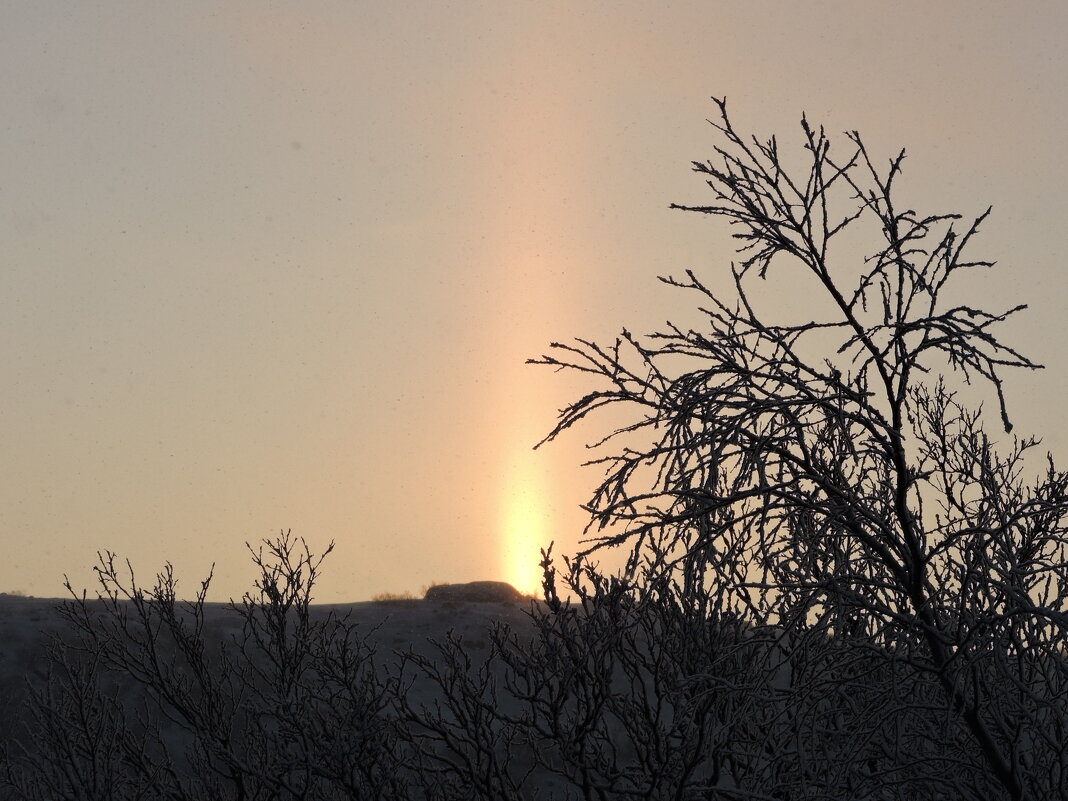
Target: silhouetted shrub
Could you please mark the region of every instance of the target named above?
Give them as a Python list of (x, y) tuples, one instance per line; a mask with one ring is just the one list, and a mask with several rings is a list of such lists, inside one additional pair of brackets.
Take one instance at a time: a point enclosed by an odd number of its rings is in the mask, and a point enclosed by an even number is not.
[(252, 554), (260, 573), (255, 590), (229, 609), (240, 624), (240, 635), (227, 639), (208, 632), (204, 601), (211, 577), (204, 581), (195, 602), (178, 602), (169, 564), (147, 591), (137, 584), (132, 569), (121, 570), (113, 553), (102, 554), (98, 567), (99, 599), (90, 600), (83, 594), (64, 604), (61, 611), (74, 633), (54, 645), (48, 682), (32, 693), (30, 740), (6, 758), (6, 781), (15, 798), (40, 799), (167, 798), (216, 799), (356, 798), (398, 799), (407, 793), (399, 768), (394, 700), (377, 669), (373, 650), (343, 616), (314, 616), (309, 601), (323, 556), (317, 557), (287, 532)]

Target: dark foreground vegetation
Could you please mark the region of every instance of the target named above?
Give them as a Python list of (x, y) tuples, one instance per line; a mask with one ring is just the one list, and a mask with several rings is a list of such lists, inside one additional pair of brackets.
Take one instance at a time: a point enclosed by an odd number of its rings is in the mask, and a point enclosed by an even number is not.
[[(485, 660), (452, 637), (383, 667), (363, 634), (341, 617), (310, 615), (311, 591), (322, 560), (286, 534), (254, 554), (261, 580), (232, 613), (242, 616), (242, 636), (220, 645), (204, 635), (203, 602), (177, 603), (169, 570), (145, 591), (106, 554), (99, 567), (102, 601), (76, 598), (64, 607), (74, 633), (53, 652), (51, 680), (31, 701), (34, 748), (11, 751), (4, 765), (10, 798), (366, 799), (1048, 799), (1068, 796), (1067, 475), (1036, 453), (1036, 440), (1013, 438), (1002, 381), (1006, 369), (1038, 367), (996, 337), (997, 326), (1016, 311), (975, 308), (952, 299), (962, 276), (993, 265), (966, 253), (988, 212), (967, 223), (957, 214), (919, 214), (896, 198), (904, 151), (881, 167), (854, 132), (839, 157), (822, 131), (802, 120), (802, 159), (781, 157), (778, 142), (740, 136), (719, 101), (715, 157), (693, 165), (711, 189), (711, 204), (683, 208), (727, 219), (739, 244), (739, 260), (718, 276), (662, 280), (699, 298), (702, 323), (638, 338), (626, 331), (612, 344), (556, 344), (537, 363), (588, 374), (593, 388), (563, 411), (549, 440), (607, 406), (615, 424), (597, 444), (604, 477), (590, 500), (589, 549), (556, 566), (546, 552), (543, 594), (523, 628), (495, 627)], [(1004, 436), (997, 442), (956, 389), (963, 381), (994, 399)], [(768, 300), (787, 272), (792, 291), (803, 284), (813, 320), (792, 320)], [(608, 577), (591, 560), (605, 546), (627, 549), (627, 569)], [(116, 681), (141, 687), (136, 695), (116, 695)]]

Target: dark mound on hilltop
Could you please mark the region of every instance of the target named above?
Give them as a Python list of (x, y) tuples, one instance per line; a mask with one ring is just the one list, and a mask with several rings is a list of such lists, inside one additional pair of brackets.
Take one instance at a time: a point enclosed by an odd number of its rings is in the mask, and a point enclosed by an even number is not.
[(526, 599), (522, 594), (507, 582), (495, 581), (476, 581), (467, 583), (435, 585), (427, 589), (424, 599), (428, 601), (500, 602), (517, 602)]

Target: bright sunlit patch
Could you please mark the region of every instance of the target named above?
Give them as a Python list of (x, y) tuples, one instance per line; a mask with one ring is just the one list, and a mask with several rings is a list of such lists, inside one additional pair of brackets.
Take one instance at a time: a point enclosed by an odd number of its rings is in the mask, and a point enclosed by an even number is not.
[(509, 482), (502, 489), (501, 553), (502, 569), (506, 580), (523, 593), (538, 594), (541, 586), (540, 549), (546, 547), (549, 539), (545, 483), (541, 474), (528, 458), (521, 466), (517, 465)]

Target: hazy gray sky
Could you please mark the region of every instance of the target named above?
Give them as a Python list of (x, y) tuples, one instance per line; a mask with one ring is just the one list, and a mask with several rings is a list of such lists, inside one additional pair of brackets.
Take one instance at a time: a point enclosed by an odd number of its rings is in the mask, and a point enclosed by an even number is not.
[(655, 275), (692, 268), (712, 276), (731, 261), (731, 241), (716, 221), (668, 210), (668, 203), (708, 200), (688, 163), (712, 153), (711, 94), (728, 96), (736, 126), (797, 145), (801, 111), (833, 131), (859, 129), (880, 157), (909, 148), (902, 194), (915, 209), (975, 213), (995, 204), (975, 252), (1001, 262), (974, 290), (998, 304), (1033, 304), (1005, 335), (1049, 369), (1010, 380), (1009, 400), (1021, 431), (1040, 433), (1055, 454), (1068, 444), (1060, 431), (1068, 373), (1062, 344), (1066, 330), (1066, 98), (1068, 6), (1061, 2), (656, 2), (244, 2), (0, 3), (0, 230), (4, 246), (0, 280), (1, 589), (58, 596), (64, 572), (85, 586), (99, 548), (129, 557), (147, 579), (169, 558), (190, 592), (216, 560), (218, 599), (241, 594), (250, 578), (244, 545), (290, 527), (317, 547), (338, 541), (318, 598), (341, 602), (443, 582), (497, 577), (530, 585), (514, 564), (537, 562), (536, 542), (554, 537), (565, 554), (575, 548), (594, 475), (577, 469), (582, 440), (530, 451), (581, 383), (522, 364), (552, 341), (578, 335), (609, 340), (622, 325), (645, 332), (685, 308), (687, 299), (656, 283)]

